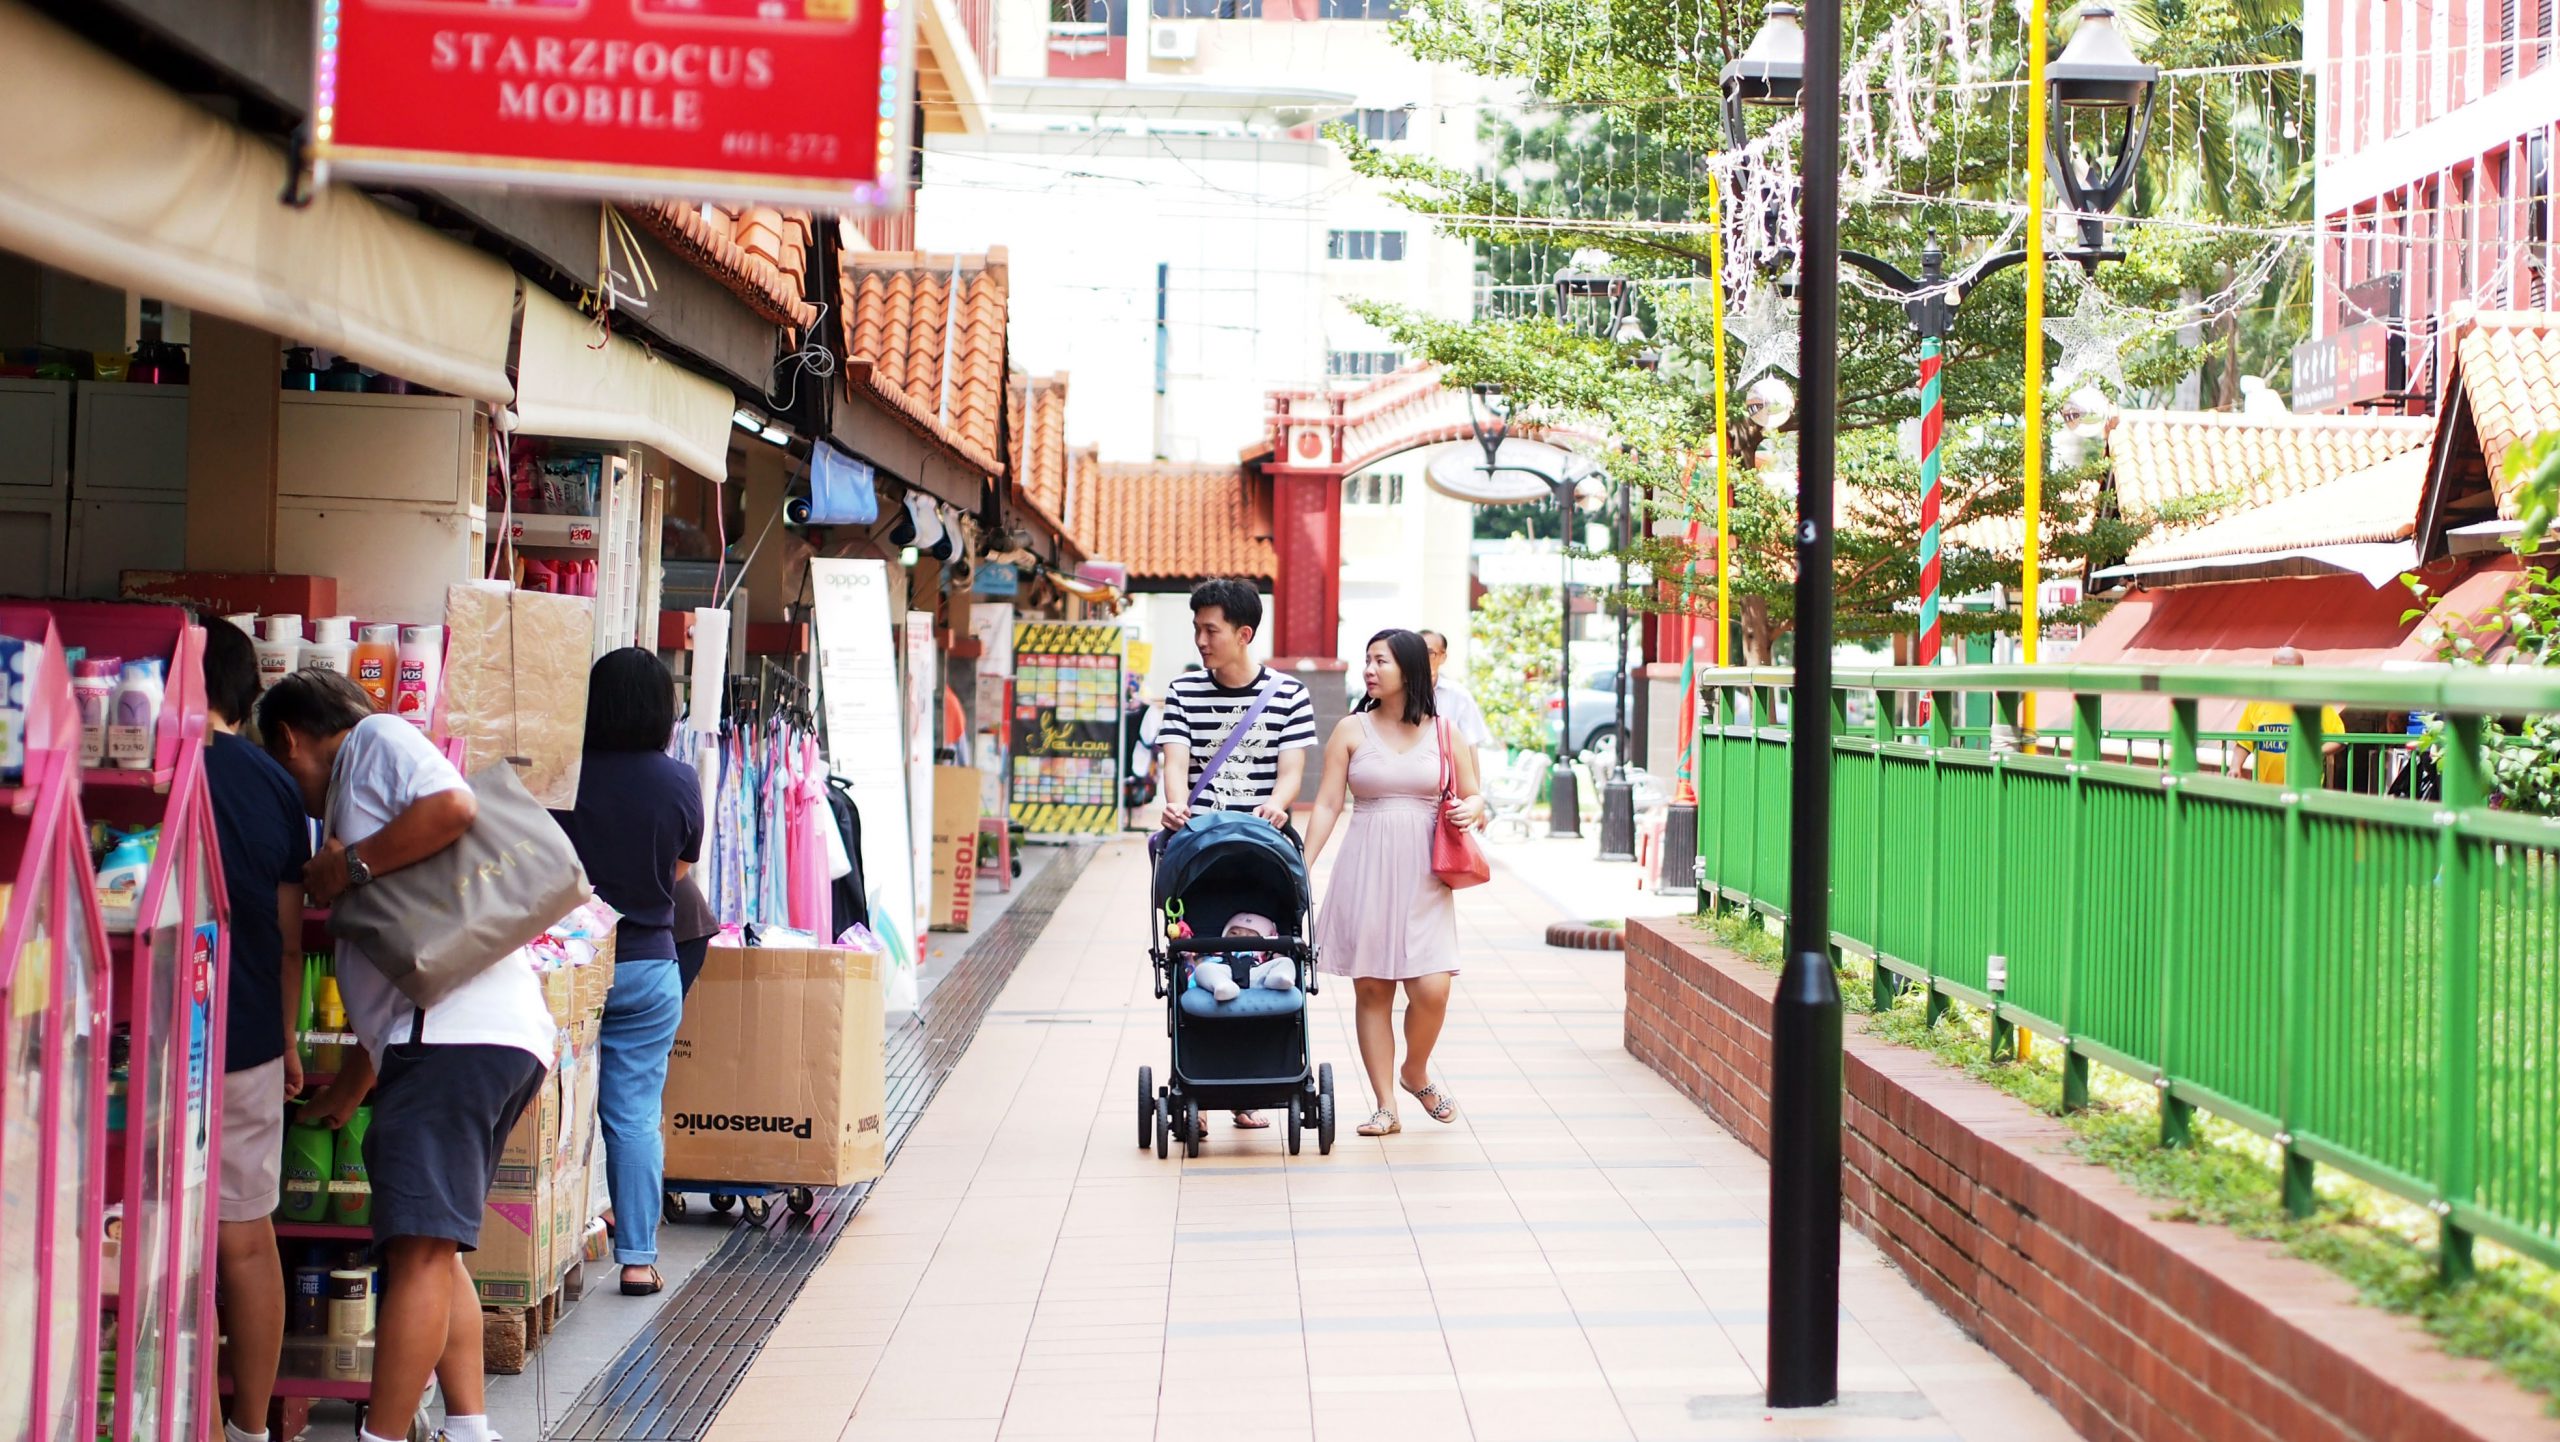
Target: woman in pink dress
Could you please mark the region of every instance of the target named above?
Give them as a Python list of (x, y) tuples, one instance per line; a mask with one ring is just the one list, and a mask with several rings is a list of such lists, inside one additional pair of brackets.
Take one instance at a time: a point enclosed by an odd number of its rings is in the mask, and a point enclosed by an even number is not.
[[(1311, 870), (1342, 821), (1346, 797), (1353, 803), (1344, 844), (1315, 926), (1322, 972), (1354, 978), (1358, 1040), (1376, 1108), (1357, 1133), (1379, 1137), (1401, 1131), (1398, 1114), (1387, 1102), (1399, 1085), (1436, 1121), (1448, 1123), (1456, 1116), (1455, 1100), (1430, 1080), (1429, 1061), (1446, 1016), (1453, 977), (1459, 969), (1453, 892), (1431, 873), (1432, 837), (1448, 791), (1447, 815), (1465, 828), (1480, 824), (1484, 811), (1471, 748), (1449, 743), (1447, 723), (1436, 716), (1428, 650), (1418, 632), (1391, 628), (1370, 639), (1363, 664), (1365, 698), (1329, 737), (1307, 853)], [(1406, 995), (1404, 1063), (1396, 1065), (1393, 1006), (1399, 983)], [(1454, 760), (1454, 783), (1443, 788), (1443, 755)]]

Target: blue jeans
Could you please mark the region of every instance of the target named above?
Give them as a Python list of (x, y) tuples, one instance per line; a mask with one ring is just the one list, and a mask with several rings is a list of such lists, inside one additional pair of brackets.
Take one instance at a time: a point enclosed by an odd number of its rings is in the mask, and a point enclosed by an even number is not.
[(607, 1151), (607, 1182), (613, 1208), (615, 1255), (622, 1265), (654, 1264), (663, 1196), (664, 1147), (661, 1131), (662, 1102), (671, 1048), (684, 1008), (677, 963), (671, 958), (619, 962), (601, 1021), (598, 1120)]

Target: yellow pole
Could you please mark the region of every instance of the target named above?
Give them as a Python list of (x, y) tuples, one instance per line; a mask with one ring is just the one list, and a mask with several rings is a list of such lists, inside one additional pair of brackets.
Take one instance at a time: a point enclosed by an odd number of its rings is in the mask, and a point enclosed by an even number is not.
[[(2042, 411), (2044, 366), (2045, 192), (2047, 137), (2046, 49), (2048, 33), (2048, 0), (2031, 0), (2028, 41), (2028, 142), (2030, 165), (2025, 273), (2023, 461), (2024, 469), (2022, 661), (2032, 666), (2038, 659), (2040, 631), (2040, 528), (2044, 472)], [(2022, 719), (2027, 741), (2035, 732), (2035, 696), (2031, 689), (2023, 696)]]
[(1726, 357), (1720, 186), (1716, 172), (1710, 169), (1708, 180), (1711, 315), (1713, 331), (1713, 385), (1716, 471), (1717, 583), (1715, 657), (1718, 668), (1730, 665), (1730, 481), (1728, 465)]
[[(2044, 472), (2042, 411), (2044, 360), (2045, 217), (2044, 208), (2048, 114), (2045, 76), (2049, 0), (2031, 0), (2030, 33), (2028, 39), (2028, 91), (2030, 172), (2026, 275), (2024, 408), (2022, 457), (2024, 469), (2022, 661), (2030, 666), (2038, 661), (2040, 633), (2040, 528)], [(2021, 704), (2022, 744), (2031, 747), (2036, 727), (2036, 696), (2029, 688)], [(2032, 1036), (2021, 1027), (2015, 1037), (2016, 1056), (2023, 1062), (2031, 1056)]]

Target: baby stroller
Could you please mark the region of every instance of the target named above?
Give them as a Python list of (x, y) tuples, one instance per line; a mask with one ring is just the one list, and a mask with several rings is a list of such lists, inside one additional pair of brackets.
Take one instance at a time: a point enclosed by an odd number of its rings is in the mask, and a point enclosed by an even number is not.
[[(1153, 959), (1155, 996), (1166, 1000), (1170, 1056), (1168, 1085), (1158, 1087), (1152, 1066), (1139, 1070), (1139, 1144), (1167, 1157), (1175, 1140), (1194, 1158), (1201, 1152), (1204, 1111), (1284, 1108), (1288, 1152), (1299, 1153), (1304, 1129), (1314, 1129), (1320, 1152), (1329, 1154), (1337, 1132), (1332, 1068), (1311, 1066), (1306, 1006), (1318, 985), (1307, 882), (1302, 858), (1287, 835), (1251, 814), (1210, 811), (1198, 815), (1168, 839), (1154, 868)], [(1247, 988), (1228, 1002), (1187, 984), (1186, 959), (1260, 953), (1295, 963), (1299, 984), (1292, 989)], [(1277, 937), (1224, 937), (1231, 918), (1250, 912), (1274, 919), (1282, 933)], [(1191, 935), (1168, 936), (1168, 905)]]

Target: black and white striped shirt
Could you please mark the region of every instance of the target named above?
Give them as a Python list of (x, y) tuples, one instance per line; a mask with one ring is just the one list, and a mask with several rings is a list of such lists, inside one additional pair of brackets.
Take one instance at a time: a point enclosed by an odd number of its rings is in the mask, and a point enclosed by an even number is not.
[(1208, 671), (1187, 672), (1168, 683), (1157, 744), (1183, 744), (1189, 749), (1189, 774), (1183, 784), (1183, 798), (1198, 786), (1201, 774), (1265, 685), (1276, 686), (1272, 699), (1215, 778), (1200, 805), (1230, 811), (1250, 811), (1271, 799), (1277, 786), (1280, 752), (1317, 747), (1312, 697), (1298, 680), (1262, 667), (1248, 685), (1232, 688), (1219, 685)]

